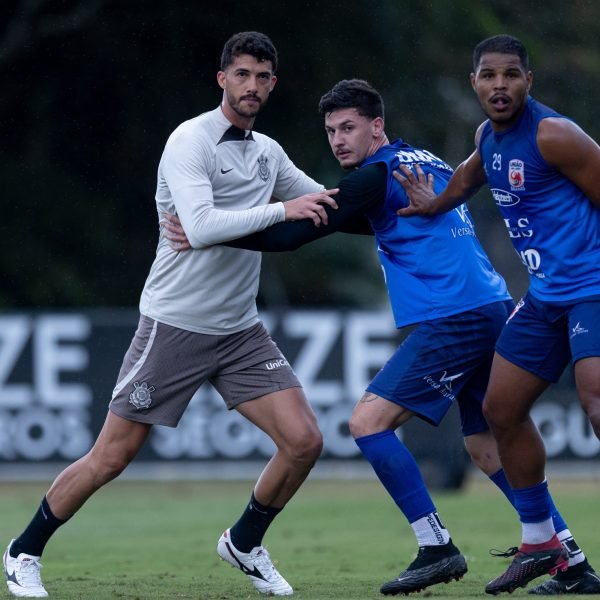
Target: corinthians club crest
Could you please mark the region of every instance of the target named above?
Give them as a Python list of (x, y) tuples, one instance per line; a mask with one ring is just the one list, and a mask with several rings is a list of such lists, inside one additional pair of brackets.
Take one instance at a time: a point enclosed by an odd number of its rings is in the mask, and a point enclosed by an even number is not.
[(142, 383), (134, 382), (134, 391), (129, 396), (129, 402), (139, 410), (149, 408), (152, 402), (151, 393), (155, 391), (155, 386), (150, 386), (145, 382)]
[(258, 165), (259, 163), (258, 174), (259, 178), (265, 182), (269, 180), (271, 176), (269, 169), (267, 165), (268, 159), (266, 156), (262, 155), (257, 159)]

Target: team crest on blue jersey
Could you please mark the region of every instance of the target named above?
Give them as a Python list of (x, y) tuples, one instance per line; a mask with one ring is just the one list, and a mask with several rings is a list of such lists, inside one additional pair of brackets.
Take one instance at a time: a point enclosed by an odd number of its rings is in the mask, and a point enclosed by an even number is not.
[(262, 155), (257, 159), (259, 165), (258, 174), (259, 178), (265, 182), (269, 181), (271, 174), (269, 169), (267, 165), (268, 160), (266, 156)]
[(129, 396), (129, 401), (136, 409), (140, 410), (149, 408), (152, 402), (151, 393), (155, 391), (155, 386), (148, 386), (147, 382), (140, 383), (136, 382), (133, 384), (134, 390)]
[(523, 190), (525, 187), (525, 183), (524, 162), (519, 159), (513, 159), (509, 161), (508, 172), (508, 177), (511, 188), (511, 190)]

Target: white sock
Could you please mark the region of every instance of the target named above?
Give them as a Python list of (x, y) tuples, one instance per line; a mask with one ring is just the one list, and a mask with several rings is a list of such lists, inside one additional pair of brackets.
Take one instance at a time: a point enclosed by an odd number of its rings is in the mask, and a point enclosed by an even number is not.
[(582, 549), (576, 543), (570, 531), (567, 529), (557, 533), (558, 538), (569, 554), (569, 559), (568, 566), (571, 567), (584, 561), (586, 557)]
[(540, 544), (548, 541), (555, 535), (555, 531), (552, 519), (551, 517), (544, 521), (533, 523), (521, 523), (522, 527), (522, 544)]
[(444, 527), (436, 511), (427, 515), (410, 524), (413, 530), (417, 539), (418, 546), (428, 546), (443, 545), (448, 543), (450, 538), (448, 530)]

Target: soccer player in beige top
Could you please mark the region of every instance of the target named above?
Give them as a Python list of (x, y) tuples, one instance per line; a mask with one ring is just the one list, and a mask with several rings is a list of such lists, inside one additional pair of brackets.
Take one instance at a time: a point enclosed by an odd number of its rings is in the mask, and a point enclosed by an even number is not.
[(17, 597), (47, 597), (40, 576), (40, 557), (52, 533), (75, 513), (95, 491), (121, 473), (140, 450), (154, 424), (176, 426), (195, 391), (207, 380), (216, 387), (226, 404), (268, 434), (277, 448), (253, 489), (250, 501), (237, 522), (223, 533), (217, 544), (217, 554), (247, 575), (259, 592), (275, 595), (292, 595), (293, 589), (277, 571), (261, 541), (267, 529), (305, 479), (322, 450), (322, 438), (317, 422), (294, 372), (258, 319), (256, 304), (261, 255), (257, 252), (214, 245), (248, 234), (284, 220), (312, 219), (316, 226), (327, 221), (324, 203), (335, 208), (335, 190), (325, 190), (294, 165), (277, 142), (252, 130), (255, 119), (276, 83), (277, 53), (269, 37), (257, 32), (243, 32), (230, 37), (223, 50), (217, 81), (223, 92), (222, 105), (180, 125), (169, 137), (158, 169), (157, 204), (159, 221), (165, 211), (176, 212), (195, 252), (176, 252), (162, 236), (141, 297), (139, 325), (119, 373), (104, 426), (90, 452), (64, 470), (53, 483), (29, 525), (5, 550), (3, 563), (9, 591)]

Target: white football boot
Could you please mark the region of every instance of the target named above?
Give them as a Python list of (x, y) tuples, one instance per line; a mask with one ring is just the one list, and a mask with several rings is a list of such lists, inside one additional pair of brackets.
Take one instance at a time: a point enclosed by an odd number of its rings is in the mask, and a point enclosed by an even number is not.
[(293, 589), (277, 570), (270, 558), (268, 551), (262, 546), (255, 547), (248, 553), (244, 553), (237, 550), (231, 541), (229, 528), (220, 537), (217, 547), (217, 552), (220, 557), (234, 567), (241, 570), (251, 581), (256, 589), (263, 594), (279, 596), (293, 595)]
[(9, 551), (14, 540), (11, 541), (3, 556), (3, 566), (8, 588), (12, 595), (18, 597), (41, 598), (47, 597), (48, 593), (43, 586), (41, 579), (40, 572), (42, 566), (39, 561), (41, 557), (20, 553), (16, 559), (11, 556)]

